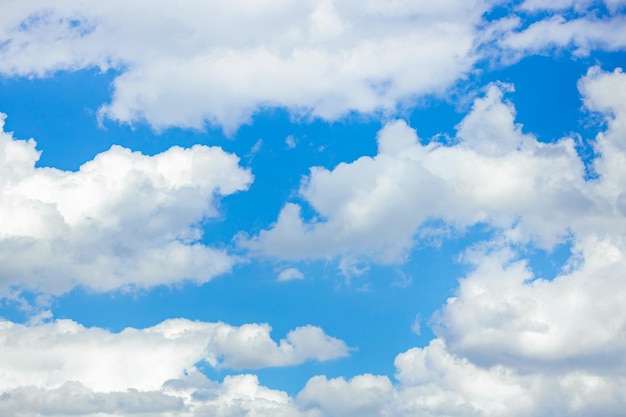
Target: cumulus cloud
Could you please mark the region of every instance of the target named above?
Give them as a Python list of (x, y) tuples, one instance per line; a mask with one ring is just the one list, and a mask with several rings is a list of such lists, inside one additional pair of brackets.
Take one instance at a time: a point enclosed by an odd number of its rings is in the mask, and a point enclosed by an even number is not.
[(545, 54), (555, 50), (570, 50), (576, 56), (586, 56), (595, 50), (618, 51), (626, 48), (626, 34), (624, 16), (621, 12), (626, 4), (623, 0), (557, 0), (553, 1), (539, 0), (525, 0), (516, 10), (522, 14), (514, 15), (506, 19), (507, 25), (502, 25), (499, 33), (493, 39), (498, 46), (493, 56), (501, 62), (506, 64), (533, 54)]
[(203, 219), (219, 215), (216, 205), (219, 197), (247, 189), (252, 180), (249, 170), (239, 167), (237, 157), (216, 147), (197, 146), (187, 149), (174, 147), (158, 155), (147, 156), (116, 145), (84, 164), (75, 172), (35, 166), (40, 154), (34, 140), (19, 140), (3, 130), (5, 115), (0, 114), (0, 292), (5, 297), (12, 286), (57, 295), (79, 285), (99, 292), (132, 286), (143, 287), (173, 283), (186, 279), (201, 283), (229, 270), (234, 261), (224, 250), (211, 248), (199, 242), (202, 232), (199, 226)]
[[(625, 281), (623, 272), (626, 266), (625, 213), (619, 209), (624, 187), (624, 145), (626, 112), (623, 104), (626, 97), (626, 77), (619, 69), (610, 74), (594, 67), (578, 84), (588, 109), (602, 113), (607, 119), (608, 127), (596, 137), (595, 145), (600, 156), (593, 163), (599, 175), (587, 192), (601, 203), (572, 225), (572, 256), (563, 270), (552, 277), (538, 277), (506, 240), (496, 239), (468, 249), (463, 259), (473, 264), (474, 270), (461, 280), (457, 292), (434, 317), (436, 338), (427, 347), (411, 349), (397, 356), (395, 362), (397, 383), (390, 385), (386, 377), (365, 375), (348, 380), (317, 377), (311, 380), (298, 397), (305, 405), (314, 404), (327, 415), (340, 416), (354, 415), (351, 405), (358, 407), (363, 398), (373, 401), (369, 406), (382, 416), (523, 416), (552, 415), (556, 416), (621, 415), (626, 405), (626, 337)], [(552, 198), (546, 191), (530, 195), (535, 200)], [(346, 404), (346, 397), (359, 398)], [(484, 148), (491, 154), (493, 147)]]
[(583, 260), (581, 265), (569, 273), (562, 273), (550, 280), (535, 277), (523, 261), (514, 261), (502, 253), (490, 253), (477, 256), (477, 269), (469, 276), (461, 280), (457, 296), (449, 300), (439, 317), (441, 326), (436, 328), (436, 333), (445, 339), (449, 349), (483, 365), (504, 364), (526, 371), (541, 371), (547, 374), (566, 368), (590, 371), (618, 372), (626, 370), (625, 312), (622, 301), (626, 295), (622, 271), (625, 266), (623, 244), (590, 237), (577, 244), (576, 253)]
[(105, 392), (95, 391), (77, 382), (68, 382), (57, 388), (22, 387), (6, 391), (0, 395), (0, 413), (20, 417), (68, 416), (90, 417), (95, 415), (105, 417), (137, 416), (164, 417), (201, 417), (205, 416), (232, 417), (256, 416), (261, 417), (321, 417), (316, 411), (301, 411), (286, 393), (262, 386), (255, 375), (226, 376), (222, 383), (211, 381), (198, 372), (191, 372), (179, 378), (169, 380), (158, 390), (147, 391), (130, 389), (125, 391)]
[(217, 368), (251, 369), (295, 365), (311, 360), (324, 361), (347, 356), (350, 350), (343, 341), (326, 335), (322, 329), (310, 325), (293, 329), (278, 344), (270, 338), (271, 327), (266, 324), (247, 324), (237, 327), (221, 323), (196, 322), (183, 319), (170, 319), (152, 327), (141, 329), (128, 328), (118, 333), (95, 327), (87, 328), (71, 320), (60, 320), (33, 326), (22, 325), (5, 320), (0, 321), (0, 392), (30, 386), (45, 389), (56, 389), (68, 381), (76, 381), (92, 390), (100, 392), (124, 391), (129, 388), (145, 391), (158, 390), (164, 382), (194, 371), (197, 363), (203, 361)]
[(341, 377), (328, 380), (325, 376), (317, 376), (310, 379), (297, 398), (299, 403), (307, 407), (315, 406), (321, 408), (327, 415), (338, 416), (381, 416), (384, 411), (393, 391), (392, 382), (385, 376), (377, 376), (369, 374), (356, 376), (348, 381)]
[[(612, 15), (601, 20), (586, 12), (593, 2), (568, 0), (553, 2), (529, 0), (500, 20), (487, 22), (483, 16), (502, 1), (482, 0), (471, 1), (445, 0), (433, 5), (423, 0), (385, 2), (344, 0), (304, 1), (216, 1), (186, 0), (173, 5), (167, 2), (125, 2), (117, 0), (96, 4), (70, 0), (52, 6), (41, 0), (3, 2), (0, 15), (0, 74), (44, 76), (59, 70), (75, 70), (86, 68), (115, 69), (118, 73), (114, 80), (111, 101), (100, 108), (100, 116), (126, 123), (145, 120), (156, 129), (171, 127), (203, 128), (207, 122), (231, 131), (249, 120), (255, 112), (268, 107), (286, 108), (296, 116), (310, 116), (333, 120), (352, 112), (369, 113), (393, 113), (419, 96), (442, 93), (469, 74), (480, 60), (507, 56), (520, 57), (554, 48), (574, 48), (579, 55), (594, 49), (622, 50), (626, 44), (623, 17), (616, 14), (623, 6), (623, 0), (605, 1)], [(583, 11), (570, 21), (554, 13), (569, 8)], [(519, 15), (518, 10), (549, 12), (540, 18)]]
[(536, 22), (521, 31), (512, 31), (498, 41), (503, 50), (517, 58), (532, 54), (541, 53), (556, 48), (572, 48), (575, 55), (585, 56), (594, 50), (605, 50), (612, 51), (623, 50), (626, 46), (626, 38), (625, 19), (623, 15), (619, 15), (604, 19), (599, 19), (595, 17), (585, 17), (569, 20), (562, 16), (557, 15)]
[(114, 80), (112, 101), (102, 107), (100, 115), (123, 122), (145, 120), (157, 129), (175, 126), (202, 128), (206, 120), (231, 130), (246, 122), (255, 111), (266, 106), (288, 108), (295, 114), (334, 119), (352, 111), (363, 112), (394, 111), (399, 104), (418, 95), (442, 92), (458, 79), (465, 76), (479, 57), (475, 48), (483, 14), (490, 6), (488, 1), (447, 0), (434, 5), (423, 0), (385, 2), (343, 0), (307, 1), (213, 1), (187, 0), (173, 5), (167, 2), (125, 2), (118, 0), (97, 4), (73, 0), (51, 5), (39, 0), (3, 3), (0, 15), (0, 73), (7, 75), (45, 75), (61, 69), (114, 68), (121, 73)]
[(456, 143), (448, 146), (435, 142), (421, 144), (415, 130), (402, 121), (389, 122), (378, 134), (378, 154), (373, 157), (362, 157), (350, 163), (342, 163), (332, 169), (313, 167), (298, 192), (318, 216), (307, 222), (301, 216), (301, 204), (286, 203), (273, 227), (244, 244), (265, 255), (293, 259), (344, 257), (349, 258), (369, 257), (378, 262), (389, 263), (402, 261), (422, 229), (433, 219), (440, 219), (461, 231), (476, 223), (486, 223), (501, 231), (511, 241), (532, 242), (547, 248), (561, 241), (586, 216), (604, 214), (607, 207), (597, 207), (591, 184), (584, 180), (584, 166), (576, 152), (574, 141), (567, 137), (553, 143), (540, 143), (534, 136), (522, 133), (521, 125), (515, 123), (515, 108), (502, 96), (511, 86), (492, 84), (483, 96), (476, 100), (471, 111), (457, 127)]
[[(228, 326), (223, 324), (170, 320), (148, 329), (131, 329), (115, 334), (102, 329), (86, 329), (72, 321), (59, 321), (31, 327), (3, 321), (0, 410), (39, 417), (50, 413), (84, 415), (99, 409), (104, 415), (131, 415), (138, 412), (154, 416), (309, 416), (459, 416), (500, 417), (621, 415), (626, 405), (626, 352), (623, 272), (625, 267), (624, 216), (619, 197), (624, 194), (626, 113), (620, 98), (626, 84), (622, 71), (608, 73), (594, 67), (578, 84), (589, 109), (607, 117), (607, 129), (595, 138), (598, 155), (593, 164), (599, 178), (585, 182), (578, 162), (572, 164), (566, 140), (550, 145), (539, 144), (515, 125), (511, 105), (502, 100), (500, 88), (494, 87), (476, 103), (470, 115), (460, 125), (457, 145), (419, 145), (411, 128), (398, 122), (391, 125), (397, 135), (379, 135), (379, 155), (415, 155), (419, 146), (434, 151), (456, 149), (476, 158), (468, 162), (480, 178), (481, 163), (497, 161), (505, 176), (517, 158), (527, 162), (525, 174), (536, 175), (535, 168), (549, 169), (542, 157), (558, 164), (561, 157), (577, 170), (573, 177), (566, 171), (547, 186), (533, 176), (533, 184), (544, 188), (526, 190), (528, 200), (551, 200), (561, 187), (575, 184), (598, 204), (580, 216), (553, 211), (553, 222), (571, 223), (572, 256), (564, 270), (551, 277), (537, 277), (511, 244), (513, 238), (497, 239), (469, 249), (464, 256), (475, 268), (460, 281), (459, 289), (435, 317), (437, 337), (426, 346), (409, 349), (395, 357), (395, 381), (386, 376), (363, 374), (348, 379), (314, 376), (296, 397), (261, 386), (254, 375), (227, 376), (222, 383), (211, 381), (196, 371), (193, 364), (202, 359), (216, 366), (248, 367), (255, 363), (273, 366), (298, 360), (344, 356), (346, 345), (309, 326), (294, 330), (278, 343), (271, 341), (267, 325)], [(532, 229), (533, 222), (524, 223), (524, 216), (535, 216), (530, 202), (511, 225), (500, 218), (506, 233), (523, 226)], [(512, 194), (504, 195), (504, 202), (480, 196), (468, 202), (469, 211), (480, 201), (504, 211)], [(486, 134), (479, 146), (471, 140), (478, 131)], [(111, 365), (98, 370), (103, 358), (115, 358)], [(51, 351), (33, 349), (45, 340)], [(450, 164), (435, 172), (449, 172), (458, 165)], [(511, 135), (498, 142), (488, 134)], [(115, 382), (119, 372), (137, 373), (123, 376), (123, 382)], [(484, 184), (480, 192), (490, 197), (492, 191)], [(561, 226), (544, 232), (551, 237)], [(480, 121), (493, 123), (480, 130)], [(498, 218), (485, 209), (487, 219)], [(129, 356), (115, 356), (116, 349)], [(78, 364), (80, 357), (91, 359)]]
[(596, 369), (616, 370), (625, 368), (626, 324), (623, 300), (626, 295), (622, 270), (626, 267), (626, 243), (623, 238), (626, 227), (626, 212), (622, 209), (626, 171), (623, 167), (626, 156), (624, 144), (626, 112), (623, 102), (626, 97), (626, 76), (619, 70), (609, 74), (593, 67), (579, 83), (586, 104), (591, 110), (603, 112), (608, 117), (608, 129), (596, 137), (596, 148), (601, 155), (593, 162), (599, 176), (590, 192), (602, 203), (600, 212), (591, 212), (572, 227), (574, 245), (568, 267), (551, 280), (536, 277), (523, 260), (516, 259), (509, 250), (474, 251), (466, 258), (477, 267), (472, 274), (461, 281), (457, 296), (449, 301), (442, 311), (442, 325), (437, 334), (446, 339), (449, 349), (461, 353), (478, 363), (503, 363), (520, 368), (540, 368), (545, 371), (574, 366), (581, 370)]
[(539, 373), (520, 373), (513, 368), (503, 366), (481, 367), (464, 358), (449, 353), (442, 339), (435, 339), (426, 348), (415, 348), (399, 355), (395, 361), (398, 383), (393, 386), (385, 376), (360, 375), (347, 381), (342, 378), (330, 380), (320, 377), (312, 378), (297, 399), (303, 404), (315, 404), (326, 416), (347, 417), (359, 414), (363, 405), (364, 415), (389, 416), (420, 416), (431, 417), (446, 416), (515, 417), (543, 415), (566, 416), (606, 415), (615, 416), (621, 415), (626, 399), (623, 393), (626, 381), (621, 375), (598, 375), (573, 368), (556, 376)]

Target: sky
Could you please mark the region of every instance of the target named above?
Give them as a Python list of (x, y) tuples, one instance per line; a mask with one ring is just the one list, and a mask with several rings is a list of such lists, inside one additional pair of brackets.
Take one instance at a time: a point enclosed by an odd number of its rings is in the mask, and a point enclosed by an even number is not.
[(626, 0), (377, 0), (82, 1), (2, 0), (0, 4), (0, 414), (21, 417), (243, 417), (495, 417), (622, 416), (626, 407), (626, 63)]

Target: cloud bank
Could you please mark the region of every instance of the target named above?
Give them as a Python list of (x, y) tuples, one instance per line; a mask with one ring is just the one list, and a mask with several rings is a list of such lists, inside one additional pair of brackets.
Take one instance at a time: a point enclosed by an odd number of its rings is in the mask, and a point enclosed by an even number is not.
[(423, 0), (380, 2), (372, 1), (213, 1), (187, 0), (174, 5), (168, 2), (122, 2), (118, 0), (99, 4), (86, 4), (77, 0), (65, 1), (52, 7), (40, 0), (28, 0), (3, 4), (0, 22), (0, 74), (44, 76), (55, 71), (97, 67), (104, 70), (114, 68), (120, 74), (114, 79), (112, 101), (101, 108), (101, 116), (122, 122), (146, 121), (156, 129), (175, 126), (201, 128), (208, 122), (232, 131), (261, 109), (268, 107), (288, 108), (295, 116), (305, 115), (333, 120), (350, 112), (394, 112), (399, 105), (415, 96), (442, 92), (469, 72), (479, 57), (475, 48), (483, 21), (481, 16), (489, 7), (490, 2), (449, 0), (434, 5)]
[(98, 392), (115, 392), (130, 389), (145, 391), (159, 390), (166, 381), (197, 371), (195, 365), (202, 361), (216, 368), (251, 369), (296, 365), (310, 360), (325, 361), (347, 356), (350, 350), (343, 341), (326, 335), (321, 328), (309, 325), (293, 329), (278, 344), (270, 338), (271, 327), (266, 324), (247, 324), (237, 327), (221, 323), (209, 323), (178, 319), (169, 319), (152, 327), (141, 329), (128, 328), (118, 333), (95, 327), (87, 328), (71, 320), (59, 320), (37, 325), (23, 325), (4, 320), (0, 321), (0, 392), (26, 386), (47, 389), (56, 389), (68, 381), (73, 381)]

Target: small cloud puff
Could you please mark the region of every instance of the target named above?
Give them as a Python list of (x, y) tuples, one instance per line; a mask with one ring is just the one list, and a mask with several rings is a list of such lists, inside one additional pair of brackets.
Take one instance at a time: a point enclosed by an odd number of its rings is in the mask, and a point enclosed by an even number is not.
[(300, 280), (304, 279), (304, 276), (302, 272), (295, 268), (287, 268), (279, 273), (278, 278), (277, 280), (280, 282), (296, 280)]

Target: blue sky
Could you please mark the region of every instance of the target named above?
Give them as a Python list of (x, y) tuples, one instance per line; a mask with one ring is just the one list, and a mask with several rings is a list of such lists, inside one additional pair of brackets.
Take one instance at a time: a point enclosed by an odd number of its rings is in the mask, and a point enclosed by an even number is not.
[(99, 5), (70, 0), (53, 6), (37, 0), (0, 5), (0, 179), (0, 414), (23, 416), (455, 416), (560, 416), (619, 415), (626, 406), (626, 283), (622, 274), (626, 263), (626, 75), (626, 3), (620, 0), (505, 1), (317, 1), (117, 2)]

